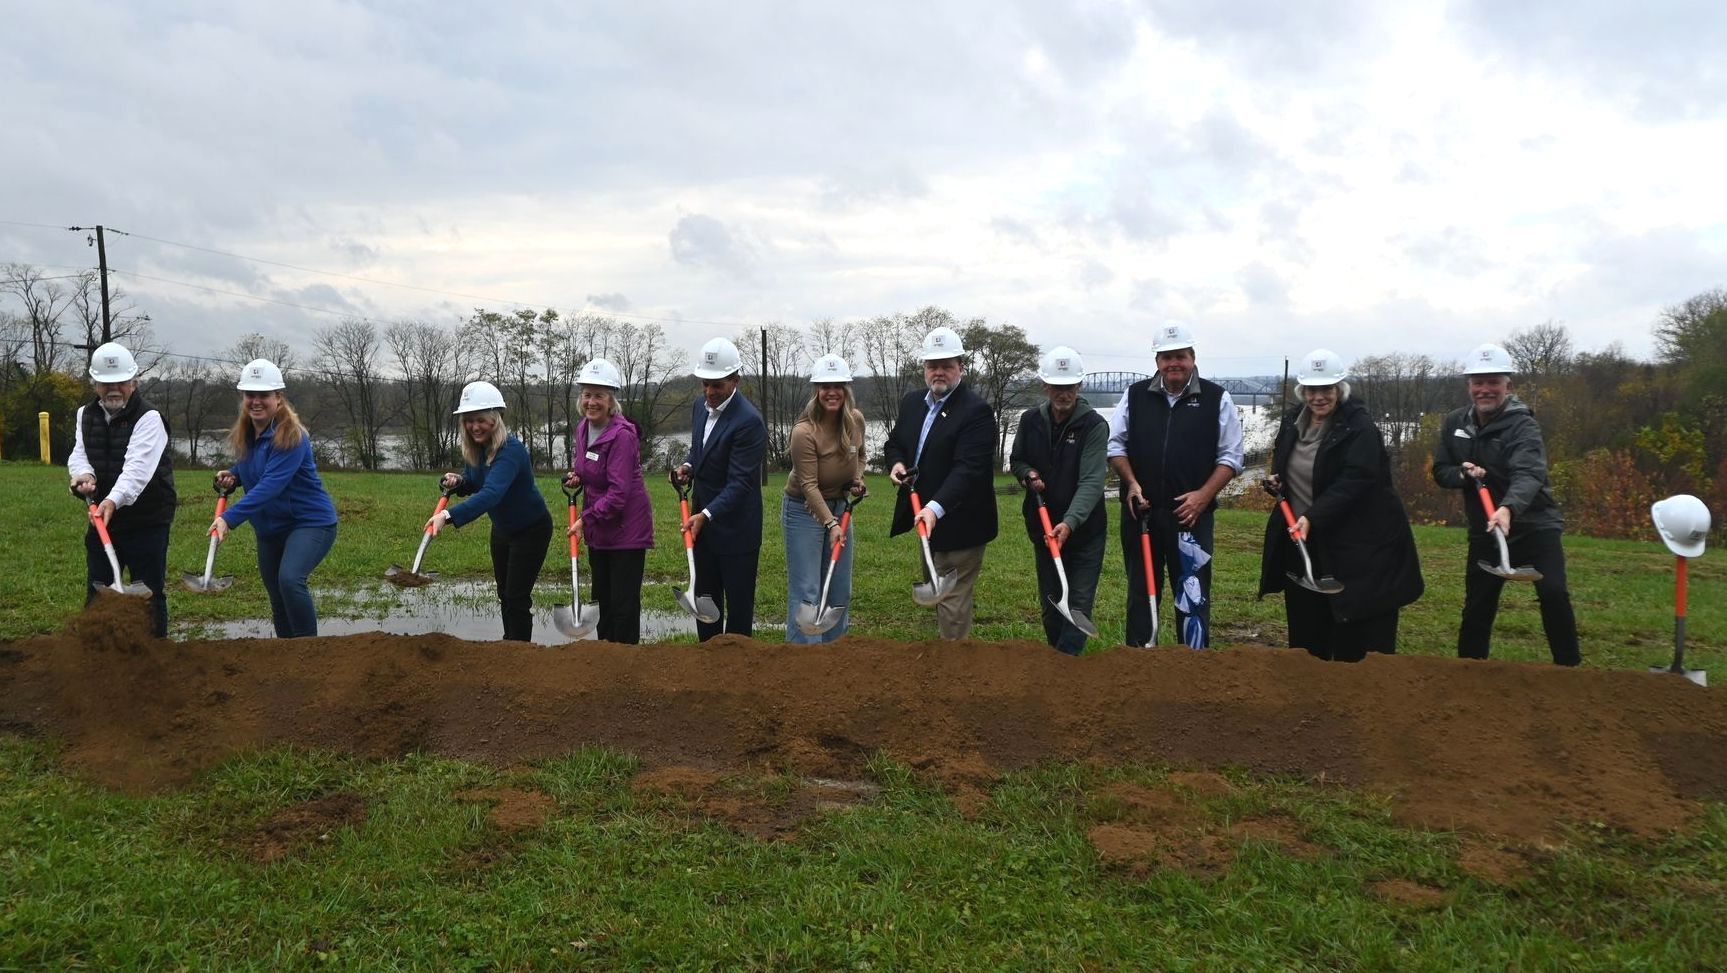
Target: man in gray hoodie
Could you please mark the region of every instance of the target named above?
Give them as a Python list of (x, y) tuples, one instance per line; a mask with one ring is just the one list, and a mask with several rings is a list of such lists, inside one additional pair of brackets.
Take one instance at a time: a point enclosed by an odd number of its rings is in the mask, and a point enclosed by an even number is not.
[(1498, 345), (1484, 344), (1471, 351), (1464, 370), (1472, 403), (1447, 414), (1433, 457), (1433, 478), (1440, 487), (1462, 490), (1469, 531), (1464, 603), (1457, 652), (1463, 658), (1486, 658), (1504, 579), (1481, 569), (1476, 562), (1498, 563), (1500, 556), (1486, 513), (1477, 497), (1478, 484), (1484, 483), (1497, 506), (1490, 520), (1507, 538), (1512, 565), (1531, 565), (1543, 575), (1535, 584), (1545, 634), (1554, 663), (1573, 667), (1581, 662), (1578, 633), (1567, 586), (1561, 536), (1564, 523), (1549, 486), (1543, 434), (1530, 409), (1511, 392), (1513, 365), (1509, 354)]
[(1037, 501), (1040, 495), (1048, 511), (1069, 584), (1068, 603), (1071, 610), (1090, 616), (1107, 539), (1107, 512), (1101, 500), (1107, 466), (1108, 423), (1078, 394), (1085, 372), (1078, 353), (1062, 345), (1051, 350), (1039, 365), (1047, 401), (1021, 415), (1010, 456), (1011, 471), (1028, 488), (1023, 512), (1036, 557), (1042, 619), (1048, 644), (1065, 653), (1079, 655), (1087, 636), (1057, 611), (1053, 602), (1061, 596), (1060, 583), (1046, 545)]

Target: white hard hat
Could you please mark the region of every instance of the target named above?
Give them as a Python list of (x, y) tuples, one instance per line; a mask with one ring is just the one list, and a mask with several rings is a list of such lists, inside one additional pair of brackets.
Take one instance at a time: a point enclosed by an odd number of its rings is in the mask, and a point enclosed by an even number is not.
[(621, 376), (615, 365), (604, 358), (595, 358), (588, 361), (582, 368), (577, 378), (577, 385), (607, 387), (613, 389), (621, 389)]
[(122, 383), (134, 378), (138, 370), (136, 362), (132, 354), (118, 343), (111, 342), (100, 345), (95, 349), (89, 364), (89, 374), (94, 381), (106, 383)]
[(829, 353), (819, 357), (813, 364), (810, 382), (815, 383), (848, 383), (853, 380), (849, 365), (841, 355)]
[(1666, 546), (1677, 555), (1690, 558), (1699, 556), (1704, 552), (1705, 541), (1711, 527), (1711, 514), (1704, 502), (1695, 496), (1680, 494), (1658, 501), (1651, 506), (1652, 519)]
[(959, 334), (952, 329), (944, 326), (935, 328), (924, 339), (922, 344), (921, 359), (925, 361), (949, 359), (964, 356), (965, 350)]
[(499, 389), (491, 383), (483, 381), (469, 382), (463, 389), (458, 407), (452, 414), (455, 415), (491, 409), (505, 409), (506, 405)]
[(1152, 352), (1159, 353), (1195, 348), (1191, 330), (1185, 325), (1177, 323), (1170, 323), (1157, 327), (1154, 332)]
[(1296, 384), (1306, 387), (1319, 387), (1335, 385), (1347, 379), (1348, 373), (1340, 357), (1335, 353), (1327, 349), (1315, 349), (1302, 358)]
[(1488, 374), (1504, 374), (1509, 375), (1515, 373), (1515, 366), (1509, 353), (1503, 347), (1490, 343), (1484, 343), (1473, 349), (1467, 357), (1463, 374), (1467, 375)]
[(1039, 377), (1045, 383), (1051, 385), (1078, 385), (1084, 380), (1085, 372), (1083, 362), (1079, 354), (1068, 346), (1056, 346), (1042, 357), (1039, 368)]
[(235, 388), (242, 391), (273, 391), (285, 388), (283, 375), (279, 367), (267, 359), (259, 358), (248, 363), (242, 368), (238, 382)]
[(725, 378), (739, 371), (741, 367), (740, 354), (735, 344), (726, 338), (714, 338), (704, 345), (697, 356), (693, 369), (693, 374), (700, 379), (712, 380)]

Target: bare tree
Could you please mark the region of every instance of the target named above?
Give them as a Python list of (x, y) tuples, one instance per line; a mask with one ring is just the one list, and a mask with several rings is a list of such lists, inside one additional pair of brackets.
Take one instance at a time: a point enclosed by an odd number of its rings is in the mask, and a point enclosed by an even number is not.
[(809, 327), (806, 341), (808, 354), (811, 360), (827, 354), (837, 354), (848, 359), (848, 365), (855, 351), (860, 325), (851, 322), (837, 323), (831, 317), (814, 320)]
[(403, 407), (408, 424), (407, 439), (409, 464), (416, 468), (438, 468), (454, 463), (458, 454), (458, 426), (449, 419), (450, 408), (458, 397), (467, 366), (464, 346), (450, 329), (420, 320), (399, 320), (385, 328), (385, 336), (402, 378)]
[(1028, 398), (1038, 362), (1038, 347), (1030, 342), (1024, 330), (1017, 326), (1006, 325), (991, 327), (981, 317), (968, 321), (960, 336), (971, 358), (971, 369), (965, 379), (993, 408), (997, 416), (998, 438), (996, 469), (1001, 469), (1005, 464), (1007, 441)]
[(761, 410), (767, 429), (767, 462), (774, 468), (784, 468), (791, 428), (807, 397), (807, 364), (804, 348), (804, 336), (798, 329), (774, 322), (761, 328), (745, 328), (736, 338), (741, 357), (744, 383), (749, 387), (749, 397)]
[(1719, 360), (1727, 358), (1727, 289), (1716, 288), (1696, 295), (1679, 304), (1664, 308), (1654, 330), (1657, 346), (1663, 361), (1683, 365), (1703, 356)]
[(677, 381), (683, 376), (687, 357), (684, 350), (670, 344), (659, 324), (620, 324), (615, 322), (608, 335), (612, 340), (612, 359), (619, 369), (622, 384), (619, 406), (638, 426), (643, 460), (647, 461), (660, 451), (662, 435), (681, 410), (687, 408), (691, 398), (690, 383)]
[[(860, 406), (872, 420), (890, 428), (897, 420), (900, 401), (908, 391), (918, 386), (921, 378), (921, 363), (917, 353), (925, 332), (917, 330), (921, 322), (907, 315), (877, 316), (862, 323), (858, 330), (865, 365), (871, 373), (870, 381), (859, 385), (869, 391), (860, 397)], [(931, 312), (939, 312), (951, 326), (952, 316), (933, 308), (927, 308), (920, 314), (927, 320)]]
[(1457, 402), (1459, 386), (1453, 377), (1459, 369), (1454, 366), (1437, 366), (1429, 356), (1398, 352), (1361, 358), (1351, 365), (1349, 382), (1353, 396), (1365, 402), (1375, 421), (1379, 423), (1389, 448), (1396, 450), (1419, 434), (1422, 416), (1428, 412), (1450, 409)]
[(185, 438), (187, 459), (193, 464), (199, 463), (207, 435), (219, 439), (231, 419), (236, 395), (231, 389), (231, 376), (205, 359), (164, 356), (151, 389), (150, 398), (162, 411), (174, 431)]
[(1504, 346), (1517, 368), (1519, 392), (1533, 406), (1539, 405), (1552, 385), (1571, 371), (1574, 363), (1574, 350), (1572, 340), (1565, 326), (1550, 320), (1542, 324), (1514, 331), (1506, 341)]
[(269, 360), (286, 373), (296, 366), (296, 355), (292, 347), (287, 342), (265, 336), (257, 332), (249, 332), (237, 339), (220, 354), (223, 359), (238, 365), (243, 365), (260, 358)]
[[(164, 353), (156, 344), (149, 317), (138, 310), (123, 289), (112, 287), (109, 294), (109, 340), (119, 342), (133, 354), (139, 365), (139, 376), (147, 376)], [(84, 347), (92, 349), (103, 342), (102, 299), (99, 273), (87, 270), (75, 278), (69, 290), (68, 307), (74, 318), (74, 325)]]
[(71, 345), (62, 336), (62, 318), (71, 298), (71, 290), (54, 280), (46, 279), (40, 268), (20, 263), (10, 263), (0, 269), (0, 294), (11, 294), (22, 306), (22, 335), (28, 342), (30, 368), (32, 375), (41, 375), (71, 365)]
[(346, 319), (337, 325), (315, 330), (316, 367), (348, 414), (349, 423), (347, 439), (355, 448), (361, 465), (368, 470), (379, 469), (384, 458), (381, 446), (381, 431), (386, 421), (385, 381), (380, 368), (382, 348), (376, 326), (365, 320)]

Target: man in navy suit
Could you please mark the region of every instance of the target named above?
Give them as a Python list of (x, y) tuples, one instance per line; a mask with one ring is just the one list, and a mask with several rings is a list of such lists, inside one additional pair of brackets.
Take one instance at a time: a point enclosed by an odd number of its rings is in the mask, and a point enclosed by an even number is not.
[(909, 468), (919, 471), (915, 486), (923, 506), (914, 519), (906, 491), (899, 492), (890, 537), (912, 529), (916, 520), (923, 520), (929, 532), (932, 558), (938, 574), (955, 576), (954, 591), (936, 605), (938, 632), (945, 639), (961, 639), (970, 635), (974, 611), (974, 588), (982, 567), (985, 545), (997, 536), (998, 520), (993, 478), (997, 428), (994, 410), (964, 382), (964, 350), (959, 335), (948, 327), (935, 328), (924, 340), (922, 354), (927, 392), (909, 392), (901, 404), (898, 419), (883, 450), (894, 483), (903, 485)]
[(758, 410), (737, 390), (741, 379), (740, 355), (733, 342), (718, 337), (702, 347), (692, 372), (701, 382), (703, 394), (692, 406), (690, 452), (676, 474), (682, 482), (693, 482), (693, 500), (697, 509), (680, 527), (693, 538), (696, 567), (695, 593), (710, 596), (721, 613), (718, 622), (697, 621), (698, 638), (704, 642), (723, 631), (751, 637), (762, 528), (761, 466), (766, 448), (766, 427)]

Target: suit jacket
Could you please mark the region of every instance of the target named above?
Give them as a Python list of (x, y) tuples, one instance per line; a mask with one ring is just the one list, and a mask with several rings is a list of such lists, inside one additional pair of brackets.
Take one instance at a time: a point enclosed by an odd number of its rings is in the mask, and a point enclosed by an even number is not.
[(708, 415), (705, 400), (699, 396), (692, 405), (691, 446), (686, 462), (692, 467), (692, 513), (707, 509), (712, 520), (703, 526), (697, 542), (720, 554), (740, 554), (760, 550), (763, 530), (761, 471), (766, 445), (766, 427), (758, 410), (738, 391), (722, 412), (705, 445), (701, 442)]
[[(925, 389), (911, 392), (902, 400), (897, 421), (883, 450), (889, 466), (898, 461), (918, 470), (917, 488), (921, 503), (938, 502), (945, 513), (931, 533), (931, 549), (949, 551), (981, 546), (997, 537), (998, 519), (993, 477), (997, 427), (993, 409), (962, 380), (945, 401), (926, 437), (921, 457), (918, 453), (918, 438), (928, 412)], [(913, 520), (908, 491), (899, 491), (890, 537), (912, 529)]]

